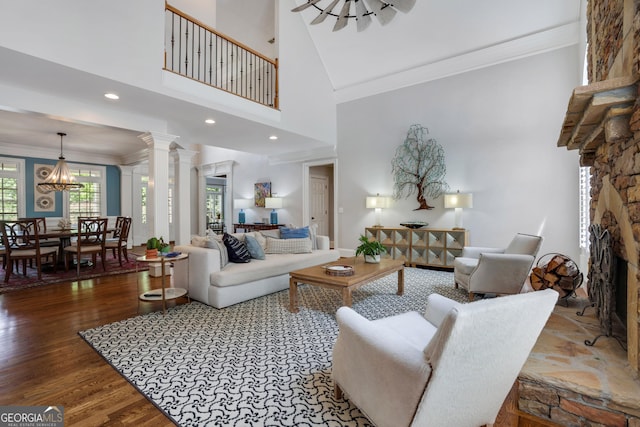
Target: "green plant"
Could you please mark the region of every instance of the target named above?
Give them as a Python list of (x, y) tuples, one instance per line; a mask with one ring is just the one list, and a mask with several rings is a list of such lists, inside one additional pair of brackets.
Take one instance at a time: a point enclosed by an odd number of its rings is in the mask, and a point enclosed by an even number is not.
[(165, 243), (162, 237), (158, 238), (154, 237), (148, 239), (146, 246), (146, 248), (150, 250), (155, 249), (162, 252), (163, 249), (169, 246), (167, 243)]
[(375, 240), (369, 240), (366, 236), (362, 235), (358, 238), (361, 243), (356, 249), (355, 256), (362, 254), (366, 256), (373, 256), (380, 255), (386, 253), (385, 247), (379, 242)]

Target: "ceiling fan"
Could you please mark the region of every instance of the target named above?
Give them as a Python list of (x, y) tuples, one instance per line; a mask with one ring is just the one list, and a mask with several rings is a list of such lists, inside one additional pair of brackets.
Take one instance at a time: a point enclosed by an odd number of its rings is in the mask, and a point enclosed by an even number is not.
[[(321, 12), (311, 22), (312, 25), (318, 24), (322, 22), (330, 15), (337, 18), (333, 31), (339, 31), (347, 25), (350, 18), (355, 18), (358, 32), (363, 31), (368, 27), (371, 22), (371, 14), (375, 15), (379, 22), (384, 26), (391, 21), (398, 10), (405, 13), (409, 12), (415, 4), (416, 0), (393, 0), (387, 1), (377, 0), (328, 0), (328, 3), (323, 3), (324, 0), (307, 0), (307, 2), (292, 9), (292, 12), (299, 12), (311, 7)], [(332, 12), (341, 1), (344, 2), (338, 13)], [(352, 3), (355, 9), (355, 14), (351, 15)], [(323, 8), (321, 4), (325, 5)]]

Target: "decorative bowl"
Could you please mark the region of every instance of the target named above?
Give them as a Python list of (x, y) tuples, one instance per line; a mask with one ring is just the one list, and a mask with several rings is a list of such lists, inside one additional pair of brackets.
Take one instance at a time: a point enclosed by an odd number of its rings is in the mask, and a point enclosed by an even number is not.
[(426, 222), (416, 221), (409, 221), (411, 222), (406, 222), (400, 223), (400, 225), (411, 229), (416, 229), (424, 227), (430, 225)]

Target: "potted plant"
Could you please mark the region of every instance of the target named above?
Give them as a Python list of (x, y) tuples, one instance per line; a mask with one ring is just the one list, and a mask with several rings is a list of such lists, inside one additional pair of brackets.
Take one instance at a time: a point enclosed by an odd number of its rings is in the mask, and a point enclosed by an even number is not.
[(359, 239), (361, 243), (356, 249), (355, 256), (362, 254), (364, 255), (365, 262), (372, 263), (380, 263), (380, 255), (386, 253), (385, 247), (379, 242), (375, 240), (369, 240), (365, 235), (361, 235)]
[(146, 246), (146, 258), (154, 258), (158, 256), (158, 252), (165, 253), (169, 251), (169, 244), (165, 243), (162, 237), (159, 238), (153, 237), (148, 239)]

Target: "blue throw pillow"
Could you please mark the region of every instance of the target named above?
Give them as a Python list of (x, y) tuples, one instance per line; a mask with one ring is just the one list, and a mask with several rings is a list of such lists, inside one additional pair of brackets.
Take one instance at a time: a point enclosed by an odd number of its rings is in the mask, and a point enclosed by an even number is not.
[(280, 236), (282, 239), (305, 238), (310, 238), (309, 230), (309, 226), (298, 228), (294, 228), (280, 227)]
[(265, 253), (262, 247), (254, 237), (247, 235), (245, 238), (245, 244), (252, 258), (261, 260), (265, 260)]

